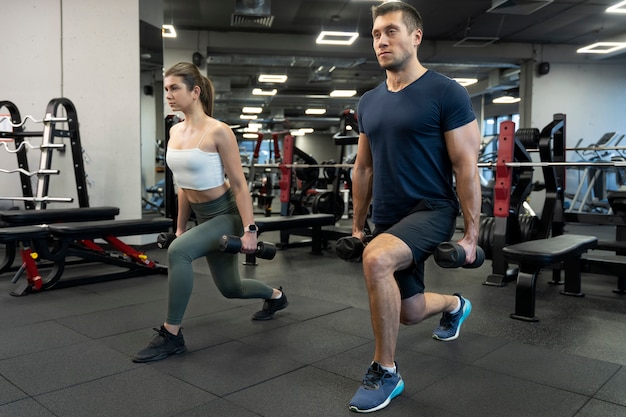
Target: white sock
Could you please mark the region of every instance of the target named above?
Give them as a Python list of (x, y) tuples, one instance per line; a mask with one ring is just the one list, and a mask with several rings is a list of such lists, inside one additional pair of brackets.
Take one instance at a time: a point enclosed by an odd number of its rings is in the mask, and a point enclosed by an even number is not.
[(457, 298), (457, 306), (454, 310), (449, 313), (451, 314), (455, 314), (460, 311), (461, 305), (461, 300), (458, 296)]
[(391, 367), (384, 366), (379, 364), (381, 368), (390, 373), (391, 373), (395, 374), (397, 370), (397, 366)]

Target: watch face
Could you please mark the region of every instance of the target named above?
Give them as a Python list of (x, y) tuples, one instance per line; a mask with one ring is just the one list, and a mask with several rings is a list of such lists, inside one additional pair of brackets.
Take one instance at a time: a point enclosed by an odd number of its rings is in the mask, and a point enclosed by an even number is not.
[(249, 231), (252, 232), (256, 232), (257, 230), (257, 226), (255, 225), (249, 225), (248, 228)]

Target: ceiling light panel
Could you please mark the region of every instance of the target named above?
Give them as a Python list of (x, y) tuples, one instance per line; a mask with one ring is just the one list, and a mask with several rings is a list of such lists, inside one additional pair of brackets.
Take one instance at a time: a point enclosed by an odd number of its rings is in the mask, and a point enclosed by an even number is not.
[(163, 24), (162, 27), (162, 37), (167, 38), (173, 38), (177, 37), (177, 34), (175, 29), (173, 25), (169, 24)]
[(334, 91), (330, 92), (330, 97), (353, 97), (358, 92), (355, 90), (332, 90)]
[(463, 86), (467, 86), (475, 84), (478, 82), (478, 79), (474, 78), (452, 78), (456, 81), (461, 85)]
[(521, 101), (522, 100), (518, 97), (509, 96), (505, 95), (505, 96), (498, 97), (493, 99), (491, 103), (498, 104), (512, 104), (517, 103)]
[(288, 77), (287, 75), (275, 74), (260, 74), (258, 77), (258, 82), (265, 83), (284, 83), (287, 81)]
[(250, 113), (257, 114), (262, 112), (264, 108), (260, 107), (243, 107), (242, 109), (242, 113)]
[(626, 42), (596, 42), (596, 43), (580, 48), (575, 52), (580, 53), (607, 54), (626, 48)]
[(330, 31), (322, 31), (316, 40), (317, 44), (345, 45), (351, 45), (358, 37), (358, 32), (352, 32)]
[(310, 115), (322, 115), (326, 113), (326, 109), (320, 108), (310, 108), (305, 110), (305, 114)]
[(273, 96), (277, 94), (277, 90), (275, 89), (267, 90), (263, 90), (259, 88), (255, 88), (252, 90), (252, 94), (255, 95), (269, 96)]
[(612, 13), (626, 13), (626, 0), (624, 0), (607, 8), (605, 12)]

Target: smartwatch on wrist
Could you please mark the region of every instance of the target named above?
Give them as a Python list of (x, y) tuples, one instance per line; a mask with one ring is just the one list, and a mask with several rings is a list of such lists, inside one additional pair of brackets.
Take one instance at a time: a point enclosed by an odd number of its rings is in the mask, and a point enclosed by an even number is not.
[(253, 233), (257, 233), (258, 229), (256, 225), (255, 224), (251, 224), (247, 226), (244, 229), (245, 232)]

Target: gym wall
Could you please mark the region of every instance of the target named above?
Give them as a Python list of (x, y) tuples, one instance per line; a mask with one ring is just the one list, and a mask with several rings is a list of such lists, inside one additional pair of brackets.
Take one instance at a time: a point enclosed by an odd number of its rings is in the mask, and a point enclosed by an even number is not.
[[(90, 160), (85, 166), (88, 178), (94, 184), (89, 188), (90, 206), (111, 205), (120, 207), (120, 219), (141, 217), (140, 90), (139, 45), (139, 0), (113, 0), (104, 2), (99, 0), (25, 0), (18, 2), (0, 0), (3, 18), (0, 54), (4, 59), (0, 69), (0, 98), (15, 102), (23, 117), (28, 114), (42, 120), (48, 102), (55, 97), (67, 97), (75, 104), (80, 125), (81, 142)], [(51, 179), (49, 196), (75, 196), (74, 172), (64, 166), (60, 175)], [(0, 196), (21, 195), (18, 174), (2, 174), (0, 182)], [(16, 155), (0, 155), (0, 165), (12, 167), (16, 165)], [(50, 204), (49, 208), (78, 207), (77, 202), (68, 205)], [(52, 160), (54, 169), (63, 159), (55, 153)], [(42, 124), (31, 124), (27, 130), (43, 130)]]

